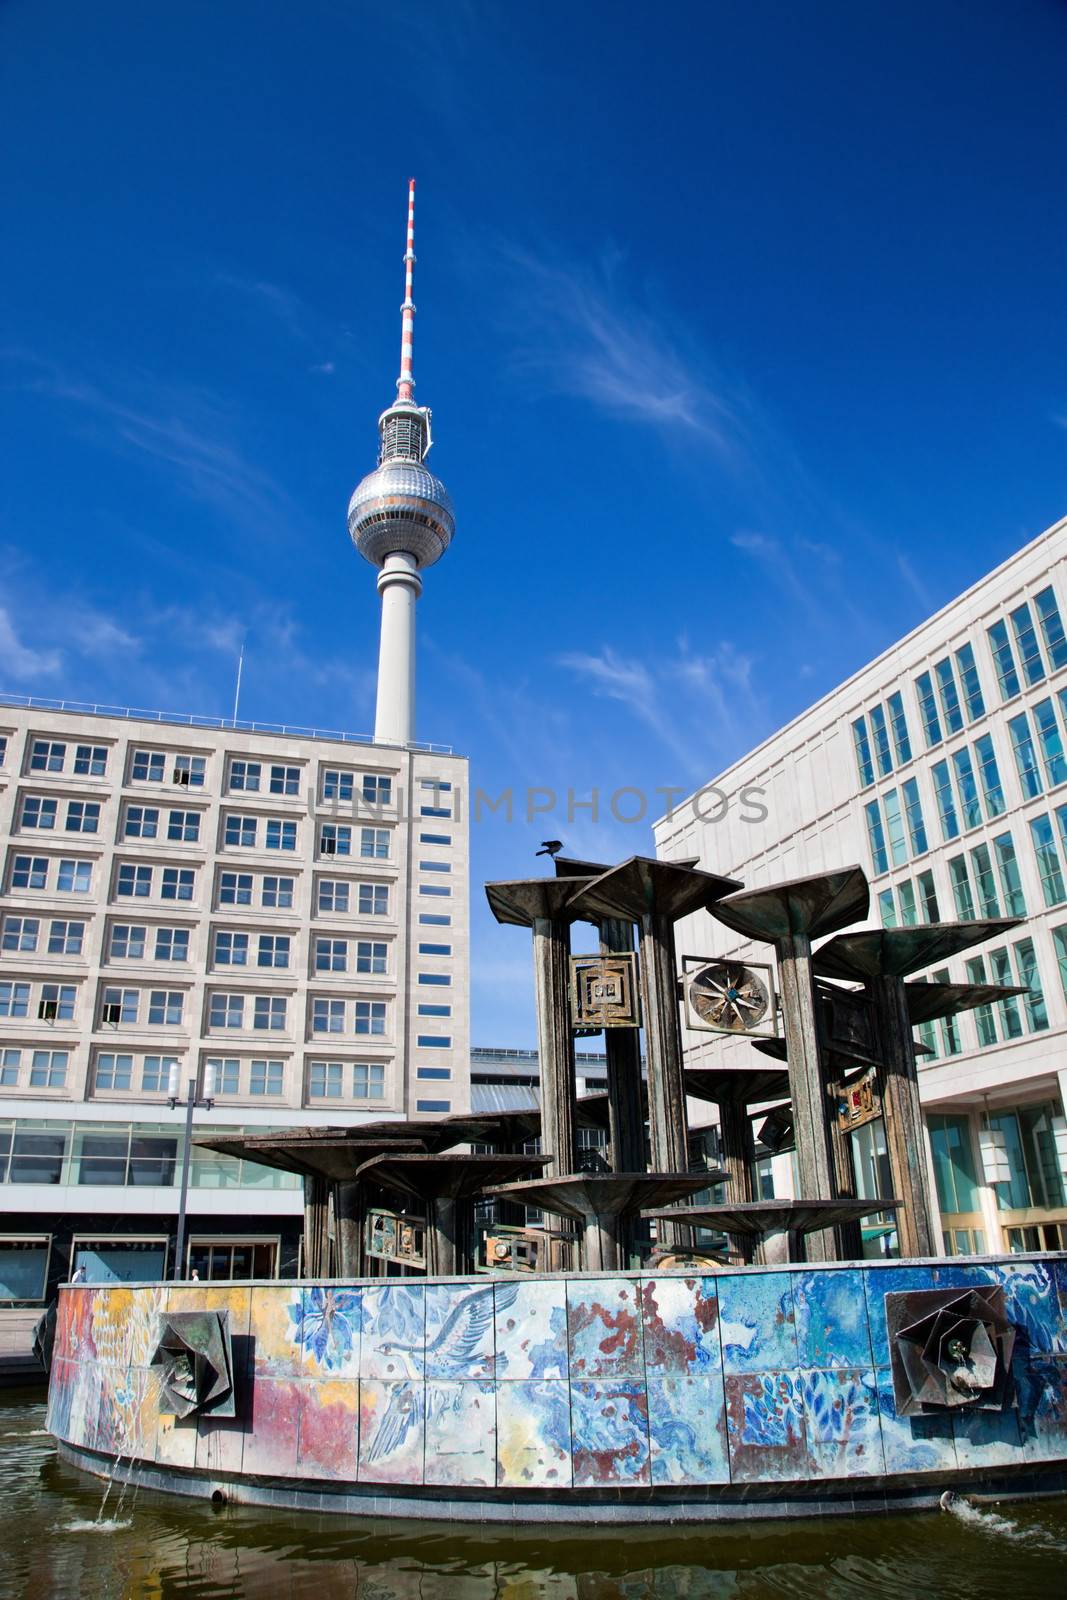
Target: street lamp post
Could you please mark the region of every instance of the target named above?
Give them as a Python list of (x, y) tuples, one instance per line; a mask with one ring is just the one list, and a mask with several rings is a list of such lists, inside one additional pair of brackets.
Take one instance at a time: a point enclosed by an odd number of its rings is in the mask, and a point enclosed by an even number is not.
[[(186, 1111), (185, 1138), (182, 1163), (176, 1245), (173, 1279), (178, 1282), (185, 1277), (183, 1263), (185, 1244), (187, 1209), (194, 1111), (198, 1108), (208, 1110), (213, 1109), (216, 1071), (214, 1063), (209, 1062), (204, 1069), (203, 1095), (198, 1098), (196, 1076), (191, 1077), (188, 1082), (187, 1100), (184, 1104)], [(180, 1067), (175, 1063), (170, 1070), (168, 1085), (168, 1102), (173, 1111), (183, 1104), (179, 1099)]]

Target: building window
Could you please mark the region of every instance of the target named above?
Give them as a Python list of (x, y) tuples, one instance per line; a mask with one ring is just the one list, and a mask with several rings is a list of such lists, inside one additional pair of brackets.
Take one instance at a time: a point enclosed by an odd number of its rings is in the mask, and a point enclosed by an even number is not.
[(927, 748), (932, 748), (942, 741), (942, 731), (930, 672), (923, 672), (916, 680), (916, 689)]
[(427, 973), (421, 973), (417, 976), (419, 985), (428, 986), (450, 986), (452, 981), (451, 976), (447, 974)]
[[(8, 1048), (0, 1051), (0, 1087), (13, 1088), (17, 1087), (19, 1082), (21, 1061), (21, 1050)], [(2, 1180), (2, 1171), (0, 1171), (0, 1180)]]
[(927, 1117), (939, 1207), (945, 1213), (969, 1213), (979, 1210), (978, 1188), (973, 1150), (967, 1117), (929, 1113)]
[(38, 1019), (48, 1021), (73, 1021), (75, 1016), (76, 994), (76, 986), (46, 983), (41, 986), (38, 1008)]
[(947, 761), (942, 760), (934, 764), (931, 770), (934, 783), (935, 797), (938, 809), (943, 840), (949, 842), (958, 837), (960, 831), (952, 785)]
[(45, 889), (47, 881), (48, 858), (36, 858), (25, 855), (16, 855), (13, 862), (11, 881), (11, 889)]
[(48, 953), (62, 956), (80, 955), (83, 951), (85, 922), (79, 921), (53, 920), (50, 924), (48, 943)]
[(369, 805), (379, 807), (384, 807), (392, 805), (392, 778), (373, 774), (363, 774), (361, 781), (361, 792), (362, 800)]
[(1031, 615), (1029, 606), (1025, 603), (1011, 612), (1010, 616), (1023, 674), (1026, 683), (1031, 686), (1043, 680), (1045, 676), (1045, 669)]
[(342, 881), (323, 879), (318, 883), (317, 907), (319, 912), (347, 913), (349, 909), (349, 883)]
[(957, 916), (959, 920), (975, 920), (976, 915), (973, 896), (970, 883), (966, 858), (962, 855), (949, 859), (948, 864), (950, 879), (955, 902)]
[(246, 966), (248, 961), (248, 949), (249, 937), (247, 933), (224, 930), (220, 930), (215, 933), (214, 942), (214, 965), (219, 966), (227, 965), (234, 966)]
[(86, 894), (90, 892), (92, 880), (92, 862), (66, 858), (60, 860), (57, 875), (57, 891)]
[(315, 943), (315, 970), (322, 972), (343, 972), (347, 970), (348, 941), (344, 939), (337, 939), (326, 937), (317, 937)]
[(125, 837), (152, 839), (156, 838), (158, 833), (159, 811), (155, 808), (131, 805), (126, 808), (124, 832)]
[(5, 952), (36, 952), (40, 927), (39, 919), (24, 917), (6, 917), (3, 924), (2, 947)]
[(421, 926), (451, 927), (451, 915), (446, 913), (433, 913), (419, 912), (418, 921)]
[(278, 1096), (284, 1092), (284, 1061), (279, 1059), (253, 1059), (250, 1068), (249, 1091), (254, 1096)]
[(1053, 588), (1049, 586), (1035, 595), (1034, 602), (1051, 667), (1054, 672), (1067, 665), (1067, 642)]
[(889, 742), (888, 729), (884, 710), (881, 705), (876, 705), (871, 708), (869, 715), (871, 731), (874, 739), (874, 749), (880, 776), (887, 776), (893, 771), (893, 763)]
[(901, 787), (912, 854), (916, 856), (925, 854), (928, 848), (928, 840), (924, 822), (918, 783), (914, 777), (904, 781)]
[(56, 1089), (65, 1087), (70, 1052), (61, 1051), (35, 1050), (31, 1056), (30, 1087)]
[(258, 941), (257, 966), (261, 968), (278, 969), (288, 969), (290, 962), (290, 954), (291, 940), (289, 935), (280, 935), (260, 934)]
[(215, 1092), (219, 1094), (235, 1095), (240, 1093), (240, 1060), (236, 1058), (208, 1058), (205, 1063), (205, 1068), (214, 1070)]
[(115, 924), (111, 932), (110, 959), (145, 959), (146, 928), (142, 925)]
[(451, 866), (448, 862), (433, 860), (419, 860), (419, 866), (420, 870), (437, 873), (451, 873)]
[(138, 1020), (140, 991), (132, 988), (105, 987), (102, 997), (101, 1014), (101, 1025), (122, 1026), (136, 1025)]
[(262, 881), (262, 893), (261, 902), (263, 907), (269, 909), (292, 909), (294, 892), (294, 879), (286, 876), (265, 875)]
[(388, 945), (383, 942), (360, 940), (357, 943), (356, 968), (357, 973), (383, 975), (387, 972)]
[(309, 1068), (308, 1091), (311, 1098), (341, 1098), (343, 1094), (343, 1076), (344, 1064), (340, 1062), (312, 1061)]
[(937, 923), (940, 919), (935, 880), (932, 871), (926, 871), (919, 874), (916, 880), (920, 897), (923, 919), (928, 924)]
[(169, 813), (167, 835), (168, 840), (178, 842), (198, 842), (200, 831), (200, 813), (196, 811), (171, 810)]
[(441, 943), (420, 942), (418, 946), (418, 953), (423, 955), (436, 956), (449, 956), (453, 953), (451, 944)]
[(894, 866), (903, 865), (908, 859), (903, 820), (898, 792), (894, 789), (886, 791), (883, 797), (883, 807), (891, 861)]
[(955, 774), (964, 828), (968, 831), (982, 823), (981, 810), (970, 751), (964, 747), (953, 753), (951, 760)]
[(269, 791), (272, 795), (295, 796), (299, 795), (300, 789), (300, 768), (296, 766), (278, 765), (272, 765), (270, 769)]
[(417, 1015), (421, 1017), (430, 1017), (439, 1018), (450, 1017), (453, 1009), (447, 1004), (438, 1004), (420, 1003), (417, 1008)]
[(1052, 929), (1052, 935), (1061, 983), (1065, 998), (1067, 998), (1067, 924)]
[(1029, 825), (1046, 907), (1051, 907), (1062, 903), (1067, 897), (1058, 853), (1051, 821), (1047, 814), (1032, 818)]
[[(952, 1015), (946, 1018), (939, 1019), (939, 1024), (943, 1054), (947, 1056), (960, 1054), (963, 1048), (956, 1016)], [(932, 982), (947, 984), (950, 980), (949, 969), (939, 969), (932, 974)]]
[[(1004, 1039), (1008, 1040), (1020, 1037), (1024, 1030), (1017, 997), (1013, 995), (997, 1002)], [(1007, 949), (1002, 947), (987, 952), (993, 984), (1009, 986), (1013, 984), (1013, 974)]]
[(182, 901), (192, 901), (194, 892), (195, 874), (193, 869), (166, 868), (162, 870), (161, 898)]
[(190, 935), (188, 929), (168, 928), (158, 928), (156, 934), (154, 960), (164, 962), (187, 962), (189, 958), (189, 945)]
[(54, 830), (56, 822), (58, 801), (53, 798), (30, 795), (23, 799), (21, 819), (21, 828), (28, 830), (34, 829), (46, 831)]
[(451, 846), (452, 842), (452, 835), (439, 833), (420, 832), (419, 837), (420, 843), (430, 845)]
[(388, 859), (390, 854), (390, 830), (367, 827), (363, 827), (360, 834), (360, 856), (364, 859)]
[(120, 864), (118, 871), (116, 890), (118, 896), (145, 898), (151, 896), (153, 869), (148, 866), (128, 864)]
[(226, 816), (224, 830), (224, 843), (227, 848), (254, 848), (256, 844), (257, 828), (257, 821), (256, 817), (230, 813)]
[(448, 1113), (452, 1107), (450, 1101), (445, 1099), (418, 1099), (416, 1103), (416, 1110), (421, 1112), (434, 1113)]
[(879, 804), (875, 799), (865, 805), (865, 810), (869, 844), (875, 875), (888, 871), (888, 857)]
[(963, 727), (963, 717), (951, 659), (947, 657), (935, 664), (934, 671), (937, 681), (938, 693), (946, 727), (950, 734), (961, 731)]
[(879, 911), (881, 923), (884, 928), (892, 928), (897, 926), (897, 914), (893, 890), (889, 888), (879, 893), (878, 897)]
[(373, 1001), (357, 1000), (354, 1005), (355, 1023), (355, 1034), (360, 1035), (384, 1036), (386, 1029), (386, 1003), (382, 1001)]
[(1050, 698), (1034, 704), (1032, 711), (1048, 787), (1055, 787), (1067, 780), (1067, 762), (1053, 703)]
[(1014, 658), (1005, 623), (1001, 619), (987, 630), (994, 662), (1002, 702), (1006, 702), (1020, 693), (1020, 685)]
[(98, 831), (101, 806), (98, 802), (72, 800), (67, 802), (65, 831), (95, 835)]
[(251, 874), (230, 872), (223, 871), (220, 876), (219, 903), (225, 905), (251, 906), (252, 902), (253, 878)]
[[(986, 1004), (975, 1009), (974, 1013), (976, 1024), (979, 1048), (987, 1048), (997, 1042), (997, 1033), (992, 1004)], [(975, 984), (984, 984), (988, 982), (984, 958), (978, 956), (967, 958), (965, 965), (968, 982)]]
[(292, 820), (267, 819), (265, 834), (265, 845), (268, 850), (276, 850), (295, 851), (297, 846), (297, 823)]
[(261, 1031), (284, 1031), (286, 1027), (287, 999), (283, 996), (261, 996), (255, 996), (253, 1023), (253, 1029)]
[(259, 792), (261, 780), (261, 767), (260, 763), (237, 758), (232, 758), (229, 767), (228, 789), (232, 792), (245, 792), (254, 793)]
[(419, 890), (420, 895), (428, 897), (451, 897), (451, 887), (447, 885), (443, 885), (420, 883)]
[(384, 1098), (385, 1065), (373, 1063), (353, 1063), (353, 1097), (357, 1099)]
[(1033, 939), (1025, 938), (1015, 943), (1012, 948), (1017, 983), (1026, 988), (1027, 992), (1023, 998), (1029, 1032), (1045, 1031), (1049, 1024)]
[(324, 856), (341, 856), (346, 857), (351, 854), (351, 843), (352, 831), (351, 826), (333, 823), (322, 823), (320, 830), (320, 854)]
[(1041, 794), (1042, 784), (1034, 747), (1031, 737), (1027, 715), (1023, 713), (1009, 721), (1008, 725), (1014, 755), (1024, 799), (1033, 798)]
[[(178, 1065), (178, 1057), (151, 1054), (144, 1056), (142, 1070), (142, 1093), (166, 1093), (169, 1088), (172, 1069)], [(156, 1181), (169, 1183), (173, 1181), (172, 1177), (160, 1177)]]
[(211, 994), (209, 1005), (209, 1027), (213, 1029), (242, 1029), (244, 1024), (244, 996), (240, 994), (216, 992)]
[(360, 915), (388, 916), (388, 886), (362, 883), (358, 885), (358, 911)]
[(97, 1090), (111, 1090), (130, 1091), (132, 1087), (132, 1078), (134, 1057), (130, 1054), (103, 1053), (97, 1056), (94, 1081)]
[(30, 770), (54, 773), (62, 773), (65, 763), (66, 747), (65, 743), (43, 740), (34, 740), (31, 750)]
[(29, 982), (0, 982), (0, 1017), (11, 1018), (26, 1018), (28, 1014), (30, 991)]
[(987, 845), (981, 844), (974, 847), (970, 852), (974, 883), (977, 893), (978, 912), (981, 917), (996, 918), (1000, 916), (997, 888), (989, 849)]
[[(451, 1079), (451, 1068), (419, 1066), (416, 1072), (416, 1078), (423, 1080), (435, 1080), (439, 1081)], [(580, 1130), (584, 1132), (593, 1132), (597, 1130)]]
[(874, 774), (871, 750), (865, 718), (861, 716), (852, 722), (852, 730), (857, 766), (861, 787), (868, 787), (874, 782)]
[(203, 1281), (223, 1281), (253, 1279), (271, 1279), (277, 1276), (278, 1241), (258, 1239), (226, 1240), (196, 1238), (190, 1241), (188, 1257), (188, 1269), (190, 1273), (195, 1270)]
[(148, 1023), (152, 1026), (181, 1026), (183, 1016), (184, 994), (179, 991), (152, 990), (149, 997)]
[(443, 819), (447, 818), (451, 819), (453, 815), (451, 808), (427, 805), (420, 806), (420, 816), (424, 817), (439, 818)]
[(417, 1035), (417, 1045), (426, 1048), (451, 1048), (451, 1037), (447, 1035)]
[(900, 919), (903, 926), (914, 926), (918, 924), (919, 917), (914, 884), (909, 880), (904, 880), (897, 887), (897, 895)]
[(353, 799), (354, 787), (354, 775), (350, 772), (333, 769), (326, 769), (323, 774), (323, 800), (339, 800), (343, 802), (349, 802)]
[(1006, 808), (992, 737), (987, 734), (975, 741), (974, 749), (978, 764), (979, 776), (988, 817), (992, 819), (1002, 814)]
[(965, 643), (956, 652), (956, 661), (963, 690), (963, 696), (969, 722), (973, 721), (985, 714), (984, 700), (973, 649), (970, 643)]
[(203, 786), (205, 782), (206, 758), (201, 756), (179, 755), (175, 757), (173, 781), (183, 786)]
[(162, 783), (164, 779), (165, 759), (164, 753), (159, 751), (135, 750), (133, 757), (131, 771), (131, 781), (141, 782)]
[(993, 844), (1003, 897), (1005, 914), (1014, 917), (1026, 916), (1025, 900), (1012, 836), (1009, 832), (994, 839)]

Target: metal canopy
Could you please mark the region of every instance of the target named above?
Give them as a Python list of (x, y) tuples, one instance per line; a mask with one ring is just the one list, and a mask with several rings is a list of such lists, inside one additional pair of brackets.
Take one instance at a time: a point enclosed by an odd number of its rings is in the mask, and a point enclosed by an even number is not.
[(680, 864), (635, 856), (575, 889), (575, 880), (558, 880), (572, 885), (571, 911), (575, 917), (596, 922), (606, 918), (638, 921), (647, 914), (664, 915), (674, 921), (693, 911), (706, 908), (740, 885), (738, 881)]
[(687, 1068), (684, 1073), (686, 1095), (720, 1105), (724, 1103), (744, 1105), (785, 1097), (789, 1094), (788, 1073), (769, 1067), (756, 1066), (752, 1067), (709, 1067)]
[(544, 878), (490, 882), (485, 885), (486, 898), (498, 923), (530, 927), (538, 920), (555, 919), (566, 914), (568, 921), (578, 920), (579, 914), (570, 910), (567, 904), (575, 892), (576, 884), (586, 880), (572, 878)]
[(575, 1174), (500, 1185), (485, 1191), (487, 1196), (518, 1201), (573, 1219), (586, 1220), (592, 1217), (630, 1215), (649, 1205), (669, 1205), (672, 1200), (684, 1198), (725, 1179), (725, 1172), (714, 1171), (699, 1174), (646, 1173)]
[(1003, 986), (983, 984), (945, 983), (918, 982), (906, 983), (905, 994), (910, 1021), (915, 1025), (945, 1017), (1011, 997), (1028, 994), (1026, 986)]
[(672, 1220), (734, 1234), (758, 1237), (785, 1232), (804, 1234), (859, 1220), (868, 1215), (899, 1209), (901, 1202), (894, 1199), (862, 1199), (843, 1198), (830, 1200), (766, 1200), (709, 1206), (681, 1207), (670, 1210), (648, 1210), (641, 1214), (649, 1220)]
[(835, 871), (801, 878), (732, 895), (708, 908), (714, 918), (746, 937), (763, 942), (776, 942), (800, 935), (814, 939), (846, 927), (865, 918), (869, 909), (869, 885), (862, 867), (852, 866)]
[(431, 1154), (425, 1153), (384, 1153), (371, 1158), (357, 1169), (355, 1176), (422, 1200), (442, 1198), (458, 1199), (479, 1193), (490, 1183), (498, 1183), (517, 1174), (543, 1168), (550, 1156), (498, 1154)]
[(284, 1135), (274, 1143), (241, 1135), (225, 1135), (193, 1141), (198, 1147), (304, 1177), (319, 1177), (336, 1182), (350, 1181), (361, 1164), (387, 1150), (425, 1152), (425, 1145), (417, 1139), (384, 1140), (379, 1138), (352, 1140), (321, 1138), (303, 1141), (297, 1146), (287, 1145)]
[[(844, 1048), (831, 1044), (824, 1043), (821, 1048), (821, 1058), (824, 1065), (832, 1074), (849, 1075), (880, 1064), (877, 1058), (855, 1047)], [(754, 1048), (772, 1059), (783, 1062), (787, 1060), (786, 1040), (781, 1039), (753, 1040)]]
[(904, 977), (940, 961), (944, 961), (967, 949), (1021, 925), (1021, 919), (1004, 919), (932, 924), (905, 928), (869, 930), (839, 935), (818, 950), (814, 958), (814, 969), (820, 976), (861, 983), (876, 977)]

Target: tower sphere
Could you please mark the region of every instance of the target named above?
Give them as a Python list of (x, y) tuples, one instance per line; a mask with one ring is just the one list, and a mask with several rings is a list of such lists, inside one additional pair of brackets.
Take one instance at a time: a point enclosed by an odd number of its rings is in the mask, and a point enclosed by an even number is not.
[(444, 485), (417, 460), (388, 458), (360, 482), (351, 498), (348, 510), (348, 531), (357, 549), (370, 562), (380, 568), (391, 553), (411, 554), (420, 569), (434, 564), (450, 545), (456, 526), (452, 502)]

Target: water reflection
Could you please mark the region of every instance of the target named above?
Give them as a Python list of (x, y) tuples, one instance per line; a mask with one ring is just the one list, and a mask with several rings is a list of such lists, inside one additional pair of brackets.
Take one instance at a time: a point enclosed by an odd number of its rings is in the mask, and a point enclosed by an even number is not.
[(298, 1600), (659, 1600), (761, 1600), (765, 1597), (824, 1597), (828, 1600), (1045, 1600), (1062, 1592), (1067, 1539), (1067, 1499), (960, 1514), (668, 1530), (549, 1531), (437, 1527), (269, 1512), (113, 1487), (100, 1522), (104, 1485), (60, 1463), (42, 1426), (44, 1410), (40, 1397), (8, 1393), (0, 1405), (0, 1596), (44, 1600), (76, 1595), (86, 1600), (165, 1600), (169, 1597)]

